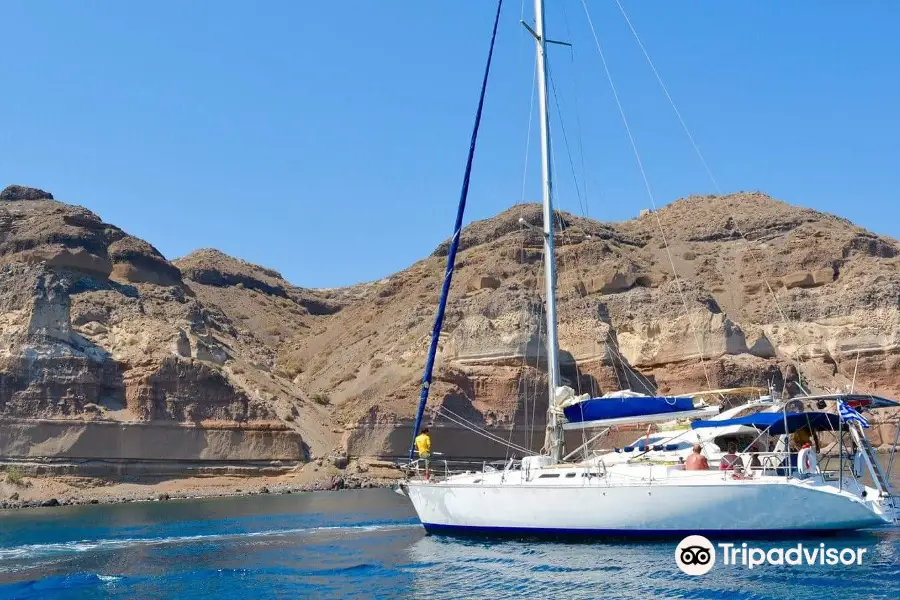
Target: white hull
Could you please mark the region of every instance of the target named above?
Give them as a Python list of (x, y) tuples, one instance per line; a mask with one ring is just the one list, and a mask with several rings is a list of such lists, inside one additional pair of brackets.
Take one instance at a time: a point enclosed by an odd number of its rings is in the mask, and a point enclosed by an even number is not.
[(543, 484), (532, 481), (520, 482), (506, 480), (501, 483), (499, 473), (456, 477), (440, 482), (408, 481), (404, 488), (426, 529), (432, 532), (505, 532), (549, 534), (667, 535), (836, 531), (868, 528), (891, 524), (893, 515), (883, 513), (876, 490), (857, 487), (841, 491), (835, 483), (825, 482), (819, 477), (800, 480), (766, 476), (755, 480), (733, 480), (715, 472), (687, 472), (685, 476), (658, 482), (615, 482), (603, 477), (584, 478), (584, 483), (559, 481)]

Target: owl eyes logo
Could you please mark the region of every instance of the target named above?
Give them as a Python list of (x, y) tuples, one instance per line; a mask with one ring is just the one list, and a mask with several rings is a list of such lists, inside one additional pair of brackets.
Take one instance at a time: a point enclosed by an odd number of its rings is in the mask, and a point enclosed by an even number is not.
[(691, 546), (681, 550), (680, 559), (681, 562), (687, 565), (706, 565), (710, 560), (710, 550), (701, 546)]
[(685, 538), (677, 545), (675, 552), (675, 557), (676, 563), (680, 570), (685, 573), (694, 576), (706, 574), (711, 570), (715, 563), (715, 549), (713, 545), (707, 538), (697, 535), (693, 535)]

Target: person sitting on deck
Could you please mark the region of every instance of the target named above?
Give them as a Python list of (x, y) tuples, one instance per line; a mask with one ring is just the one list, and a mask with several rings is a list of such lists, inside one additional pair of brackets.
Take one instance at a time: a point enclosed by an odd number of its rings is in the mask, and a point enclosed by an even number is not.
[(429, 468), (430, 464), (431, 448), (431, 440), (429, 430), (427, 427), (422, 429), (420, 434), (415, 439), (415, 445), (420, 459), (424, 461), (425, 473), (425, 478), (426, 480), (430, 479), (430, 472)]
[(693, 446), (693, 452), (687, 459), (685, 465), (685, 470), (708, 470), (709, 466), (707, 458), (702, 455), (702, 446), (698, 443)]
[(755, 444), (751, 445), (749, 450), (751, 454), (749, 468), (752, 469), (761, 469), (762, 465), (759, 456), (759, 447)]
[(737, 455), (737, 445), (733, 442), (729, 442), (727, 446), (727, 454), (723, 455), (720, 460), (720, 470), (735, 470), (739, 471), (743, 469), (743, 462), (740, 456)]

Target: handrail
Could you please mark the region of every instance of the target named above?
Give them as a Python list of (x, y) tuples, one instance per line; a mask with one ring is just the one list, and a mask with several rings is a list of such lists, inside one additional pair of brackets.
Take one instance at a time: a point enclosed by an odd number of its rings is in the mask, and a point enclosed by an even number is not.
[[(508, 461), (499, 460), (495, 461), (481, 461), (441, 459), (440, 462), (444, 467), (444, 478), (457, 474), (480, 472), (484, 474), (491, 472), (507, 471), (512, 469), (517, 465), (521, 465), (521, 461), (511, 459)], [(425, 459), (418, 458), (398, 465), (398, 467), (408, 473), (413, 473), (418, 476), (424, 465)]]
[[(726, 479), (729, 472), (746, 474), (759, 473), (763, 476), (793, 477), (799, 469), (791, 462), (792, 458), (800, 454), (796, 452), (764, 451), (752, 453), (748, 452), (738, 454), (742, 465), (738, 468), (718, 469), (714, 467), (703, 471), (710, 472), (721, 471)], [(462, 460), (440, 459), (443, 466), (443, 479), (458, 474), (480, 474), (500, 473), (505, 481), (508, 472), (518, 470), (522, 471), (522, 484), (531, 479), (526, 477), (530, 470), (523, 468), (523, 460), (512, 458), (508, 460)], [(596, 476), (603, 477), (607, 484), (611, 484), (610, 477), (615, 477), (638, 481), (657, 482), (661, 481), (660, 474), (654, 470), (662, 465), (645, 464), (647, 470), (642, 472), (615, 469), (615, 465), (608, 465), (601, 457), (595, 465), (584, 464), (556, 465), (550, 468), (559, 469), (563, 468), (588, 469), (597, 468)], [(399, 466), (409, 474), (419, 476), (424, 466), (424, 459), (416, 459)], [(816, 462), (815, 474), (823, 474), (827, 471), (830, 457), (824, 457), (822, 463)], [(749, 465), (755, 455), (760, 459), (757, 465)], [(666, 465), (666, 467), (683, 469), (683, 464), (678, 465)], [(431, 475), (434, 479), (435, 473), (433, 469)]]

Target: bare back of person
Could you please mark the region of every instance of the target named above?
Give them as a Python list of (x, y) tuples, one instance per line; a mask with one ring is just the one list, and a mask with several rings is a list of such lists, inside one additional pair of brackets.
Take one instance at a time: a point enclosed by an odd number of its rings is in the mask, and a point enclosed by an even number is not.
[(709, 468), (708, 459), (700, 453), (695, 451), (685, 460), (685, 470), (708, 470)]

